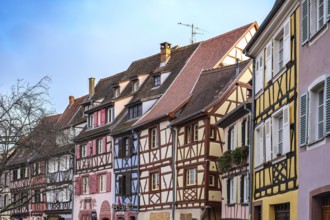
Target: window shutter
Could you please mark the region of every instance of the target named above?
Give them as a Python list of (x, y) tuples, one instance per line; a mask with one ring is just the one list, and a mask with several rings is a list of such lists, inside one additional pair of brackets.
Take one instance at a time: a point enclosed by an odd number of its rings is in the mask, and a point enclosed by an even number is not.
[(108, 172), (106, 175), (106, 191), (109, 192), (111, 191), (111, 172)]
[(285, 22), (284, 28), (283, 45), (283, 62), (285, 66), (290, 60), (291, 58), (291, 42), (290, 25), (290, 17), (286, 23)]
[(302, 28), (302, 44), (306, 43), (308, 41), (310, 32), (309, 25), (309, 0), (302, 0)]
[(299, 133), (300, 135), (299, 142), (301, 147), (307, 144), (308, 132), (308, 94), (307, 92), (303, 94), (302, 94), (300, 98), (300, 125), (299, 129), (300, 129)]
[(101, 120), (100, 118), (101, 125), (104, 125), (106, 122), (106, 113), (105, 115), (106, 110), (104, 109), (103, 109), (99, 112), (101, 112), (100, 116), (101, 114)]
[(330, 134), (330, 75), (328, 75), (325, 80), (325, 112), (325, 131), (326, 135)]
[(283, 152), (284, 154), (288, 152), (290, 152), (291, 148), (290, 135), (291, 131), (290, 130), (290, 116), (289, 105), (287, 105), (283, 107)]
[(98, 184), (97, 180), (97, 176), (95, 175), (90, 175), (89, 178), (89, 192), (92, 194), (96, 193), (96, 188)]
[(270, 42), (266, 47), (266, 74), (265, 79), (266, 83), (270, 81), (272, 78), (272, 42)]
[(126, 195), (130, 195), (132, 190), (131, 189), (131, 174), (126, 174), (126, 187), (125, 185), (126, 189), (125, 187), (126, 191), (125, 189)]
[(330, 0), (326, 0), (326, 9), (327, 19), (330, 20)]
[(118, 144), (117, 147), (118, 145), (118, 153), (117, 157), (120, 158), (124, 157), (123, 156), (123, 149), (122, 138), (118, 138), (117, 140)]
[(265, 121), (265, 155), (266, 155), (265, 157), (266, 161), (270, 161), (271, 159), (272, 150), (270, 149), (272, 149), (271, 136), (271, 118), (270, 118)]
[[(81, 188), (82, 184), (81, 183), (81, 179), (80, 177), (76, 177), (75, 180), (75, 184), (74, 182), (75, 188), (75, 193), (76, 195), (80, 195), (81, 193)], [(48, 201), (51, 201), (49, 200), (51, 199), (47, 198)], [(47, 196), (49, 196), (49, 193), (47, 193)]]
[(80, 157), (80, 145), (77, 145), (76, 148), (76, 159), (79, 159)]
[(98, 112), (94, 112), (94, 122), (91, 122), (94, 124), (94, 128), (98, 126)]
[(123, 195), (123, 186), (122, 188), (123, 184), (123, 176), (119, 176), (118, 179), (118, 193), (119, 195)]
[(261, 165), (264, 161), (264, 155), (263, 132), (263, 123), (255, 130), (257, 131), (256, 134), (256, 146), (257, 146), (255, 159), (256, 165), (257, 166)]
[(104, 137), (102, 140), (103, 153), (106, 153), (107, 151), (107, 142), (106, 144), (107, 140), (106, 142), (107, 138), (108, 137)]
[(93, 140), (92, 143), (92, 153), (93, 155), (97, 155), (97, 141), (99, 140)]

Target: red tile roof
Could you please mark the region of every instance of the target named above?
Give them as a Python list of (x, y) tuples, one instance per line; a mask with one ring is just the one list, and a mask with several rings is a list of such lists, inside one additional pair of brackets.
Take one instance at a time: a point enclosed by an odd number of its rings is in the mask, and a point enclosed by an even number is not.
[(194, 53), (190, 58), (183, 69), (166, 92), (147, 114), (138, 121), (133, 127), (137, 127), (157, 119), (164, 117), (176, 109), (186, 100), (189, 98), (191, 91), (199, 76), (203, 70), (212, 68), (225, 56), (234, 45), (243, 35), (246, 32), (256, 24), (252, 23), (202, 42)]

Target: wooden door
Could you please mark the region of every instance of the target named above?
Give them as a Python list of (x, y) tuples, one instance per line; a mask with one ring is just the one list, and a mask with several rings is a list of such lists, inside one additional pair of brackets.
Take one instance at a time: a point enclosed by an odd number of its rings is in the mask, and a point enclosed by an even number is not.
[(323, 206), (322, 209), (322, 220), (330, 220), (330, 205), (326, 206)]

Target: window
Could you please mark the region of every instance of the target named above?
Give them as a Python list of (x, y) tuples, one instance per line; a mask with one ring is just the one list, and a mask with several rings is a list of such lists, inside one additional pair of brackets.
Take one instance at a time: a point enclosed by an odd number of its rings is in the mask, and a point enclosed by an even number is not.
[(115, 98), (119, 97), (120, 93), (120, 88), (121, 87), (118, 86), (114, 87), (114, 96)]
[(321, 139), (324, 135), (324, 91), (322, 88), (319, 92), (318, 90), (317, 97), (318, 97), (317, 100), (317, 135), (318, 139)]
[(34, 190), (34, 202), (36, 203), (40, 203), (41, 201), (41, 194), (40, 189), (36, 189), (38, 190)]
[(151, 173), (151, 190), (156, 191), (154, 190), (159, 190), (160, 188), (160, 184), (159, 173), (157, 172), (153, 173)]
[(129, 107), (128, 112), (128, 119), (133, 119), (141, 116), (142, 114), (142, 104), (139, 104)]
[(102, 146), (103, 139), (98, 139), (97, 142), (97, 148), (98, 154), (102, 154), (103, 152), (103, 144)]
[(59, 196), (60, 198), (58, 199), (62, 202), (67, 202), (71, 200), (70, 198), (71, 196), (71, 192), (69, 188), (65, 187), (65, 188), (60, 189), (60, 191), (58, 192), (60, 196)]
[(85, 145), (81, 145), (81, 157), (86, 157), (87, 155), (87, 146)]
[(27, 169), (28, 168), (24, 167), (20, 169), (20, 173), (21, 179), (29, 177), (28, 176), (28, 174)]
[(214, 175), (210, 175), (209, 178), (209, 185), (214, 187), (215, 185), (215, 176)]
[(132, 190), (131, 189), (131, 174), (127, 174), (125, 175), (119, 176), (118, 179), (118, 183), (119, 187), (118, 191), (119, 195), (131, 195)]
[(129, 138), (124, 138), (124, 156), (130, 156), (130, 143)]
[(161, 79), (160, 75), (155, 75), (154, 78), (154, 87), (156, 87), (160, 86), (161, 82), (160, 84), (160, 79)]
[(248, 203), (248, 182), (247, 182), (248, 180), (247, 175), (242, 175), (241, 178), (241, 203)]
[(210, 139), (215, 140), (216, 140), (216, 130), (217, 132), (216, 128), (212, 127), (210, 129)]
[(91, 128), (95, 127), (94, 126), (94, 115), (92, 114), (90, 115), (89, 116), (88, 123), (88, 127)]
[(229, 128), (228, 133), (228, 150), (232, 150), (236, 147), (234, 145), (235, 143), (235, 137), (234, 128), (236, 127), (232, 126), (234, 127)]
[(70, 156), (68, 155), (64, 155), (60, 157), (59, 160), (59, 170), (62, 171), (67, 171), (69, 169), (70, 165)]
[(291, 58), (291, 46), (290, 23), (290, 19), (288, 19), (276, 35), (274, 39), (274, 64), (273, 66), (275, 75), (279, 73), (286, 65), (289, 62)]
[(113, 107), (109, 108), (107, 110), (107, 121), (108, 123), (112, 123), (114, 118), (114, 111)]
[(51, 159), (49, 160), (48, 161), (48, 173), (53, 173), (57, 171), (58, 170), (57, 167), (57, 163), (56, 159)]
[(84, 194), (88, 194), (89, 192), (89, 177), (83, 177), (82, 185), (83, 193)]
[(186, 135), (186, 143), (191, 143), (192, 141), (192, 136), (191, 138), (192, 130), (192, 126), (190, 125), (188, 126), (186, 126), (186, 133), (185, 131)]
[(193, 141), (198, 141), (198, 124), (197, 123), (193, 125)]
[(18, 174), (18, 169), (14, 169), (13, 172), (13, 179), (14, 181), (19, 179)]
[(134, 92), (138, 91), (139, 87), (139, 80), (135, 80), (133, 81), (132, 82), (132, 92)]
[(247, 131), (248, 124), (247, 126), (247, 121), (245, 118), (242, 122), (241, 133), (242, 137), (240, 138), (242, 138), (241, 141), (242, 142), (241, 144), (242, 146), (246, 146), (249, 144), (247, 143), (248, 137), (248, 131), (247, 133), (248, 129)]
[(234, 180), (235, 179), (231, 178), (227, 180), (227, 201), (228, 199), (227, 203), (229, 204), (233, 204), (235, 203), (234, 198)]
[[(273, 114), (272, 119), (273, 126), (272, 127), (273, 131), (272, 132), (273, 152), (273, 156), (274, 158), (290, 151), (290, 124), (289, 111), (289, 107), (290, 106), (286, 105), (278, 111), (277, 112)], [(266, 138), (266, 142), (268, 142), (267, 137)], [(270, 139), (268, 143), (271, 143)], [(271, 158), (267, 158), (267, 160), (269, 159)]]
[(187, 169), (186, 172), (186, 185), (188, 186), (197, 184), (196, 183), (196, 168), (190, 168), (192, 169)]
[(99, 192), (106, 192), (106, 176), (105, 174), (103, 175), (99, 175)]
[(33, 166), (33, 175), (35, 176), (40, 174), (40, 166), (38, 162), (36, 163), (34, 163)]
[(158, 146), (158, 133), (157, 128), (152, 128), (150, 131), (150, 145), (151, 149), (159, 147)]
[(286, 204), (281, 204), (275, 205), (275, 220), (290, 220), (290, 203), (284, 203)]
[(330, 4), (328, 0), (303, 0), (301, 6), (302, 10), (302, 19), (301, 17), (302, 23), (301, 27), (302, 29), (302, 44), (304, 44), (320, 31), (325, 24), (326, 24), (330, 17)]

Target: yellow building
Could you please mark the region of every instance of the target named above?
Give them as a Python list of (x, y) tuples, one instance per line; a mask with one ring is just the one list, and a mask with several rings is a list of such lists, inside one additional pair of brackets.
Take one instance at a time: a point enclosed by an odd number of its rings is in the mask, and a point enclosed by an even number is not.
[(297, 220), (298, 180), (297, 134), (298, 130), (297, 117), (298, 107), (297, 103), (298, 65), (298, 61), (300, 34), (300, 16), (299, 1), (295, 0), (277, 0), (269, 14), (245, 49), (246, 54), (254, 59), (254, 74), (253, 83), (254, 87), (253, 96), (253, 117), (254, 131), (253, 162), (251, 165), (252, 173), (252, 219), (258, 220), (260, 219), (269, 220), (286, 219)]

